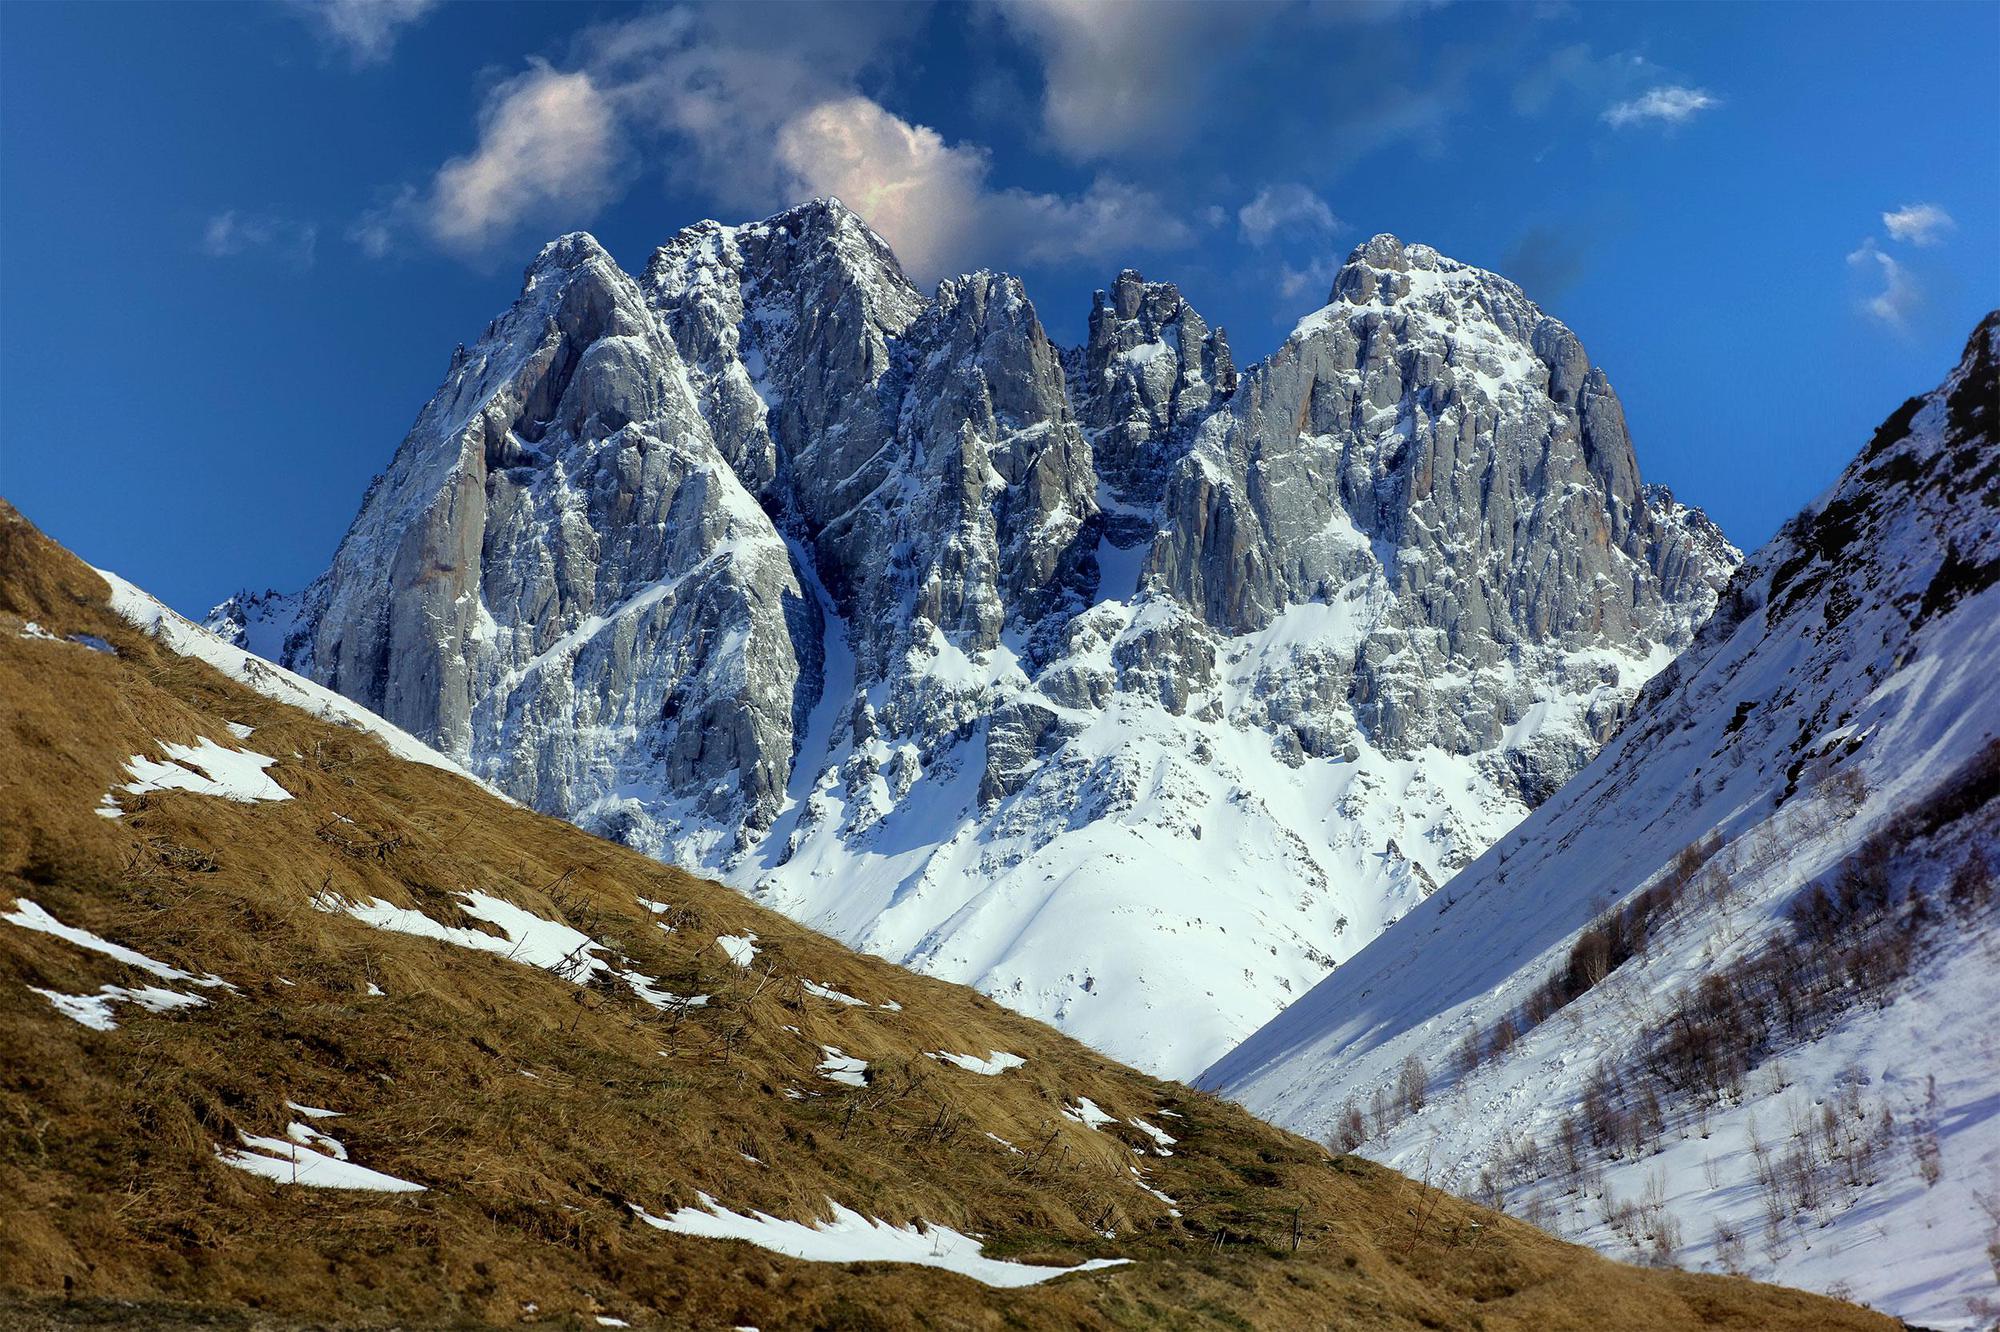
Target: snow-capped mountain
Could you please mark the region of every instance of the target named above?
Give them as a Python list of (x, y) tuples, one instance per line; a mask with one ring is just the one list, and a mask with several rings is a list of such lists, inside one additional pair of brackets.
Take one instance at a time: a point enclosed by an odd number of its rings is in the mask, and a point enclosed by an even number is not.
[(1487, 853), (1207, 1073), (1203, 1081), (1278, 1122), (1357, 1150), (1604, 1248), (1851, 1295), (1924, 1326), (1988, 1326), (1999, 1309), (1992, 1245), (2000, 1245), (2000, 1027), (2000, 924), (1992, 877), (2000, 852), (2000, 317), (1985, 319), (1944, 385), (1896, 411), (1831, 489), (1745, 564), (1691, 648), (1649, 684), (1623, 730), (1583, 772)]
[(674, 237), (635, 279), (580, 233), (542, 250), (516, 303), (453, 365), (320, 579), (298, 597), (237, 598), (212, 624), (422, 736), (526, 804), (728, 881), (841, 940), (985, 992), (1143, 1067), (1175, 1075), (1196, 1071), (1313, 984), (1560, 786), (1614, 730), (1639, 685), (1691, 639), (1739, 556), (1703, 516), (1642, 485), (1616, 396), (1573, 335), (1504, 279), (1383, 235), (1354, 250), (1328, 297), (1267, 361), (1239, 372), (1226, 342), (1170, 286), (1126, 272), (1096, 302), (1083, 348), (1053, 346), (1017, 278), (978, 272), (917, 293), (883, 242), (839, 203), (821, 200), (747, 227), (702, 223)]

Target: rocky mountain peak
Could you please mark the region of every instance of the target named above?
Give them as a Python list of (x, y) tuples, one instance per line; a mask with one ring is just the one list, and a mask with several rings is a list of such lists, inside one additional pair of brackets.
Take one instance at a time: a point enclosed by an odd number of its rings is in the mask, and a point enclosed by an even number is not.
[[(879, 238), (835, 200), (820, 200), (746, 226), (698, 223), (659, 247), (636, 282), (580, 235), (547, 248), (521, 301), (459, 358), (321, 579), (300, 599), (232, 605), (230, 628), (440, 745), (516, 797), (658, 856), (723, 875), (817, 928), (987, 991), (1156, 1070), (1192, 1071), (1471, 858), (1596, 751), (1638, 688), (1708, 613), (1731, 555), (1685, 515), (1656, 513), (1642, 489), (1615, 396), (1570, 334), (1505, 281), (1387, 236), (1360, 247), (1335, 286), (1346, 295), (1306, 318), (1271, 359), (1238, 373), (1225, 339), (1171, 285), (1126, 269), (1095, 299), (1084, 346), (1056, 349), (1019, 278), (979, 271), (918, 294)], [(1190, 948), (1229, 973), (1227, 985), (1182, 984)]]
[(537, 275), (557, 270), (572, 270), (585, 265), (600, 263), (615, 266), (615, 262), (593, 235), (586, 231), (578, 230), (556, 238), (543, 245), (527, 268), (527, 276), (531, 283)]
[(1210, 327), (1170, 282), (1147, 282), (1136, 269), (1124, 269), (1108, 289), (1095, 292), (1085, 345), (1069, 354), (1071, 393), (1094, 450), (1098, 471), (1119, 511), (1113, 515), (1113, 540), (1123, 546), (1145, 534), (1143, 525), (1128, 520), (1158, 503), (1170, 464), (1185, 447), (1192, 425), (1236, 389), (1237, 375), (1224, 330)]

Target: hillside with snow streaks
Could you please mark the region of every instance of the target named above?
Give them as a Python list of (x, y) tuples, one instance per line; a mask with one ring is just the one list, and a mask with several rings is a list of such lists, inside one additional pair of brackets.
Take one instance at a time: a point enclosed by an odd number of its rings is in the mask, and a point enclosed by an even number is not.
[(1354, 249), (1327, 298), (1269, 359), (1247, 368), (1174, 287), (1127, 271), (1097, 297), (1084, 347), (1055, 347), (1018, 278), (975, 272), (918, 293), (881, 240), (836, 201), (818, 201), (748, 226), (694, 225), (668, 241), (635, 278), (581, 233), (544, 247), (516, 304), (453, 364), (322, 576), (300, 596), (242, 596), (216, 610), (215, 628), (380, 713), (527, 805), (729, 883), (839, 939), (986, 993), (1156, 1072), (1191, 1074), (1296, 998), (1563, 784), (1614, 730), (1641, 683), (1690, 640), (1740, 556), (1705, 517), (1642, 482), (1615, 393), (1570, 332), (1504, 279), (1384, 235)]
[[(743, 897), (491, 794), (345, 702), (246, 663), (127, 585), (101, 578), (0, 503), (0, 1041), (0, 1111), (34, 1130), (0, 1148), (0, 1327), (223, 1328), (1002, 1326), (1297, 1329), (1339, 1310), (1386, 1332), (1479, 1322), (1497, 1332), (1570, 1324), (1716, 1327), (1892, 1332), (1886, 1319), (1820, 1296), (1622, 1265), (1362, 1161), (1337, 1158), (1218, 1099), (1136, 1072), (980, 995), (854, 952)], [(1432, 1230), (1413, 1245), (1407, 1216), (1420, 1209)]]
[(2000, 400), (2000, 311), (1983, 321), (1945, 384), (1893, 413), (1835, 486), (1745, 564), (1693, 646), (1649, 685), (1624, 730), (1585, 771), (1474, 864), (1204, 1075), (1202, 1081), (1276, 1121), (1490, 1202), (1607, 1251), (1843, 1293), (1926, 1327), (1986, 1327), (2000, 1310), (2000, 1123), (1992, 1091), (2000, 1076), (2000, 918), (1993, 885), (2000, 850)]

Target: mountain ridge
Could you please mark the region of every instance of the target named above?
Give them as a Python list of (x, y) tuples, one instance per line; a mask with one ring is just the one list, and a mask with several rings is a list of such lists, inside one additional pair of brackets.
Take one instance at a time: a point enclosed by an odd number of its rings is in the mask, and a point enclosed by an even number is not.
[[(430, 739), (518, 798), (659, 857), (708, 871), (849, 942), (968, 983), (1152, 1069), (1190, 1073), (1317, 979), (1561, 784), (1614, 729), (1633, 691), (1693, 633), (1737, 554), (1703, 517), (1643, 488), (1615, 394), (1570, 332), (1504, 280), (1386, 235), (1357, 246), (1329, 295), (1270, 358), (1245, 368), (1173, 287), (1127, 270), (1098, 299), (1084, 348), (1054, 346), (1018, 278), (976, 272), (917, 295), (880, 239), (838, 202), (819, 201), (746, 226), (697, 223), (659, 248), (636, 280), (583, 237), (546, 246), (516, 306), (454, 364), (323, 576), (302, 597), (222, 606), (210, 622)], [(1162, 983), (1194, 941), (1216, 962), (1195, 987)]]

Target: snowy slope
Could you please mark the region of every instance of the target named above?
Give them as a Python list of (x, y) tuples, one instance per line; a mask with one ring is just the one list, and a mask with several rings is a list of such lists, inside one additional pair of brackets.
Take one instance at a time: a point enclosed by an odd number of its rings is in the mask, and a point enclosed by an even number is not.
[[(1986, 1245), (2000, 1237), (2000, 1033), (2000, 939), (1990, 871), (2000, 858), (2000, 433), (2000, 313), (1985, 320), (1945, 384), (1895, 413), (1834, 487), (1746, 564), (1694, 645), (1647, 688), (1626, 728), (1577, 778), (1484, 856), (1204, 1075), (1203, 1082), (1282, 1124), (1338, 1142), (1607, 1250), (1846, 1293), (1925, 1326), (1983, 1326), (1993, 1317), (1996, 1274)], [(1614, 907), (1626, 957), (1601, 950)]]

